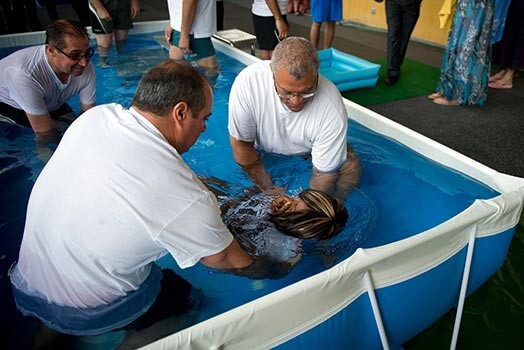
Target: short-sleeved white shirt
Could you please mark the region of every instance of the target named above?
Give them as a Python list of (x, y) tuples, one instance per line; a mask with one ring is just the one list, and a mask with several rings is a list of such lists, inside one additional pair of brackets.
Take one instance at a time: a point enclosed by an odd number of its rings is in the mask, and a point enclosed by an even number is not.
[(238, 75), (233, 84), (230, 95), (229, 104), (229, 118), (228, 127), (230, 135), (239, 141), (254, 142), (257, 148), (267, 152), (289, 155), (303, 154), (311, 152), (313, 165), (318, 171), (325, 172), (336, 170), (346, 159), (347, 153), (347, 112), (340, 94), (335, 85), (323, 77), (319, 75), (317, 94), (300, 112), (292, 112), (282, 103), (275, 90), (274, 81), (269, 61), (262, 61), (247, 67)]
[(221, 220), (216, 200), (184, 162), (177, 152), (151, 123), (132, 108), (128, 110), (116, 104), (93, 107), (76, 120), (66, 132), (54, 154), (36, 181), (29, 201), (25, 228), (18, 264), (18, 268), (29, 289), (23, 292), (43, 295), (55, 304), (84, 308), (106, 304), (139, 287), (149, 274), (152, 262), (170, 252), (182, 269), (193, 266), (202, 258), (223, 251), (232, 241), (233, 237)]
[[(265, 0), (254, 0), (252, 6), (252, 13), (258, 16), (265, 17), (273, 17), (273, 15), (267, 4)], [(281, 14), (284, 15), (286, 14), (286, 8), (290, 0), (277, 0), (278, 4)]]
[(87, 65), (82, 74), (78, 76), (70, 75), (68, 82), (62, 83), (51, 67), (45, 54), (45, 45), (39, 45), (19, 50), (0, 61), (0, 101), (13, 107), (34, 115), (40, 115), (55, 111), (65, 103), (69, 98), (78, 93), (82, 104), (95, 104), (96, 84), (95, 71), (91, 62)]
[[(208, 0), (204, 1), (198, 1), (197, 7), (189, 33), (193, 35), (196, 38), (207, 38), (216, 33), (216, 1), (210, 1)], [(168, 8), (170, 20), (170, 26), (177, 31), (181, 32), (182, 18), (182, 10), (183, 0), (168, 0)]]

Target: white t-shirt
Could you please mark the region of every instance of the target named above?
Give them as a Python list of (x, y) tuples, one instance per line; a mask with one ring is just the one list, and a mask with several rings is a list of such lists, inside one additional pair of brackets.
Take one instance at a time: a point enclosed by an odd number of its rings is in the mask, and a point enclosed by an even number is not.
[(23, 292), (43, 295), (52, 303), (82, 308), (106, 304), (139, 287), (149, 274), (152, 262), (170, 252), (181, 268), (193, 267), (201, 258), (223, 251), (234, 239), (222, 221), (216, 199), (197, 178), (177, 152), (151, 123), (132, 108), (128, 110), (115, 103), (90, 109), (77, 119), (66, 132), (54, 154), (35, 183), (30, 197), (18, 268), (29, 289)]
[(273, 75), (270, 68), (270, 61), (262, 61), (247, 67), (238, 75), (233, 84), (230, 95), (229, 104), (229, 118), (228, 127), (230, 135), (238, 140), (248, 142), (255, 142), (255, 146), (263, 151), (287, 155), (297, 155), (311, 152), (313, 165), (318, 171), (325, 172), (336, 170), (346, 159), (347, 153), (347, 113), (340, 94), (335, 85), (323, 77), (319, 75), (318, 90), (314, 98), (300, 112), (292, 112), (282, 103), (275, 90)]
[(50, 66), (45, 53), (45, 45), (39, 45), (19, 50), (0, 61), (0, 101), (13, 107), (34, 115), (40, 115), (55, 111), (65, 103), (69, 98), (78, 93), (82, 104), (95, 104), (96, 82), (94, 67), (91, 61), (80, 76), (70, 75), (68, 83), (62, 83)]
[[(216, 33), (216, 1), (200, 0), (198, 2), (196, 10), (189, 34), (194, 35), (194, 38), (207, 38)], [(183, 0), (168, 0), (168, 6), (170, 21), (170, 26), (174, 29), (180, 32), (182, 23), (182, 10)]]
[[(265, 17), (273, 17), (273, 15), (267, 4), (265, 0), (254, 0), (252, 6), (252, 13), (258, 16)], [(286, 14), (286, 8), (289, 2), (289, 0), (278, 0), (278, 5), (280, 9), (281, 14), (284, 15)]]

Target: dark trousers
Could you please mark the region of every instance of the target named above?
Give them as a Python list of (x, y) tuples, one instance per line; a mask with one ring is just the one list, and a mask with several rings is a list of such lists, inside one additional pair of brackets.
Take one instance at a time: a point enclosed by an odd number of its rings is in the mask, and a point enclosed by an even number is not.
[(387, 41), (387, 55), (388, 77), (398, 78), (400, 72), (400, 68), (405, 57), (410, 37), (419, 17), (420, 11), (421, 0), (386, 0), (385, 5), (387, 25), (388, 26)]
[[(23, 110), (15, 108), (7, 104), (0, 102), (0, 115), (1, 115), (10, 119), (16, 123), (23, 126), (32, 127), (28, 119), (26, 114)], [(62, 116), (72, 114), (73, 112), (70, 106), (66, 103), (65, 103), (56, 110), (50, 113), (51, 118), (54, 120), (68, 122), (73, 122), (70, 119), (62, 118)]]

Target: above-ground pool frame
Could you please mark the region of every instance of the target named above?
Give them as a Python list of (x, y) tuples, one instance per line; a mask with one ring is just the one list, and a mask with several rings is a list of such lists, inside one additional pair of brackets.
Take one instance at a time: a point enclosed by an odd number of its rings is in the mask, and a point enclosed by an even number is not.
[[(500, 195), (488, 200), (477, 200), (463, 212), (433, 228), (396, 242), (368, 249), (359, 249), (350, 257), (327, 270), (147, 345), (146, 349), (176, 348), (181, 349), (250, 349), (287, 348), (300, 349), (317, 347), (354, 349), (396, 348), (430, 325), (451, 308), (458, 307), (451, 347), (456, 346), (464, 299), (489, 278), (503, 263), (515, 229), (520, 219), (524, 200), (524, 179), (502, 174), (394, 122), (353, 102), (344, 100), (350, 118), (375, 132), (393, 139), (425, 157), (466, 175), (496, 190)], [(7, 47), (42, 44), (44, 36), (40, 33), (11, 35), (0, 38), (0, 47)], [(215, 48), (246, 64), (257, 61), (256, 57), (215, 40)], [(137, 23), (131, 34), (163, 31), (168, 21)]]

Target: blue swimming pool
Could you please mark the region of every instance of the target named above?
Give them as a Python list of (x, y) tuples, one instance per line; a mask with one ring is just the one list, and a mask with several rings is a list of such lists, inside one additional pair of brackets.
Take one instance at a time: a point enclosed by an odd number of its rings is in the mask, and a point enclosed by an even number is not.
[[(303, 258), (286, 277), (276, 280), (256, 280), (224, 274), (199, 266), (184, 270), (179, 269), (171, 257), (167, 256), (158, 262), (161, 266), (172, 268), (205, 294), (193, 323), (205, 320), (326, 270), (350, 257), (357, 248), (373, 248), (400, 241), (439, 225), (467, 209), (478, 199), (489, 199), (499, 196), (498, 192), (476, 180), (420, 155), (398, 142), (375, 132), (350, 119), (348, 139), (361, 159), (363, 171), (361, 186), (345, 200), (351, 217), (346, 229), (328, 245)], [(1, 302), (3, 324), (7, 324), (13, 341), (20, 342), (21, 347), (28, 347), (30, 343), (19, 336), (27, 338), (37, 331), (36, 326), (16, 312), (11, 295), (7, 269), (17, 258), (23, 230), (26, 205), (33, 183), (44, 165), (33, 154), (32, 131), (18, 126), (0, 123), (0, 263), (0, 286)], [(210, 77), (214, 90), (215, 102), (207, 130), (184, 158), (188, 165), (199, 175), (227, 180), (233, 187), (233, 196), (252, 184), (232, 158), (227, 129), (227, 106), (230, 87), (235, 77), (245, 65), (219, 51), (220, 74)], [(155, 39), (162, 33), (131, 35), (125, 56), (112, 57), (112, 66), (108, 68), (96, 67), (97, 79), (97, 103), (118, 102), (128, 107), (140, 76), (150, 67), (167, 58), (167, 54)], [(295, 194), (307, 186), (311, 171), (310, 161), (301, 157), (286, 157), (265, 154), (264, 159), (267, 169), (278, 185), (286, 188), (289, 193)], [(70, 103), (74, 110), (78, 110), (78, 102), (74, 98)], [(0, 51), (0, 57), (10, 51)]]

